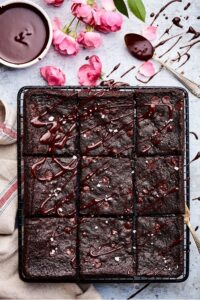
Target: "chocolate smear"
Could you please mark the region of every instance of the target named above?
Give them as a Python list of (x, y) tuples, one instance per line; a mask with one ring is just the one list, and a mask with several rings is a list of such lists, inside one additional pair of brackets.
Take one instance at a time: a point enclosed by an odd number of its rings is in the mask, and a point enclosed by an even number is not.
[(167, 3), (167, 4), (163, 6), (155, 16), (151, 24), (152, 26), (155, 21), (166, 8), (173, 3), (178, 2), (182, 2), (182, 0), (171, 0), (171, 1)]
[(198, 160), (200, 157), (200, 150), (196, 155), (191, 161), (192, 162)]
[(189, 2), (184, 8), (184, 10), (186, 10), (190, 7), (191, 3)]
[(197, 197), (192, 199), (193, 201), (196, 200), (200, 201), (200, 197)]
[(172, 20), (173, 24), (178, 27), (181, 28), (183, 28), (183, 25), (180, 24), (181, 20), (180, 17), (174, 17)]
[(120, 67), (121, 63), (117, 64), (107, 76), (106, 75), (107, 78), (113, 73)]
[(137, 67), (133, 66), (130, 68), (119, 77), (122, 78), (125, 76), (131, 71)]
[(190, 134), (191, 134), (196, 138), (194, 139), (198, 140), (198, 135), (194, 132), (191, 131)]

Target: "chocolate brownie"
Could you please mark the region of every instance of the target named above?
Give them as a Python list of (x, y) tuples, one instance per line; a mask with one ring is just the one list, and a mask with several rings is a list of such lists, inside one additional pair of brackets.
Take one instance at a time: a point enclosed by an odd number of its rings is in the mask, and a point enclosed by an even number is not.
[(136, 91), (135, 95), (137, 103), (137, 133), (136, 137), (137, 143), (137, 153), (141, 155), (156, 154), (181, 154), (184, 149), (183, 143), (184, 141), (184, 131), (183, 127), (184, 121), (184, 103), (185, 93), (180, 89), (175, 88), (166, 90), (160, 89), (143, 89)]
[(184, 254), (184, 222), (182, 216), (171, 216), (169, 217), (139, 217), (137, 223), (137, 265), (137, 274), (144, 276), (161, 276), (176, 277), (181, 276), (183, 272), (184, 260), (183, 262)]
[(70, 158), (62, 158), (40, 157), (25, 157), (25, 188), (24, 199), (26, 215), (34, 215), (69, 216), (67, 217), (73, 216), (76, 212), (76, 202), (77, 180), (77, 169), (78, 161), (76, 157)]
[(72, 155), (76, 153), (77, 149), (77, 138), (78, 134), (77, 129), (77, 93), (73, 92), (52, 91), (35, 89), (25, 93), (24, 100), (24, 113), (25, 117), (24, 126), (24, 153), (30, 155), (35, 154), (39, 155), (52, 154)]
[(79, 236), (80, 244), (79, 248), (80, 254), (80, 273), (83, 277), (88, 276), (106, 276), (106, 275), (114, 277), (125, 276), (133, 276), (135, 273), (135, 262), (133, 254), (132, 229), (132, 222), (127, 220), (120, 220), (112, 218), (82, 218), (80, 221), (80, 227)]
[(133, 131), (134, 123), (133, 119), (134, 111), (134, 106), (133, 93), (129, 92), (104, 91), (100, 91), (95, 93), (89, 92), (86, 97), (84, 92), (79, 94), (80, 102), (80, 116), (81, 138), (80, 142), (82, 154), (86, 156), (130, 156), (133, 149)]
[(133, 213), (133, 190), (132, 175), (131, 160), (126, 158), (92, 157), (83, 157), (82, 162), (81, 190), (80, 205), (80, 214), (104, 215), (108, 214), (113, 215), (127, 215)]
[(135, 172), (137, 212), (141, 215), (156, 214), (173, 214), (184, 213), (184, 201), (183, 178), (183, 162), (182, 157), (176, 156), (170, 156), (166, 157), (141, 157), (136, 160)]
[(69, 219), (63, 218), (40, 218), (38, 219), (26, 219), (25, 222), (24, 249), (24, 272), (25, 276), (31, 279), (50, 279), (75, 278), (76, 272), (76, 240), (77, 232), (76, 234), (77, 226), (74, 218)]

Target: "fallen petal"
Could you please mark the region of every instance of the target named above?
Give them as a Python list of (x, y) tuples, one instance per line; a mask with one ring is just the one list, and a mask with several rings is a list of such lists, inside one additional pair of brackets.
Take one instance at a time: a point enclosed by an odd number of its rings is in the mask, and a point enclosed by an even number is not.
[(150, 41), (155, 40), (157, 36), (157, 27), (155, 26), (147, 26), (143, 28), (142, 33), (143, 36)]
[(148, 61), (144, 63), (140, 66), (139, 71), (139, 73), (144, 76), (149, 77), (153, 76), (155, 73), (155, 68), (153, 63), (149, 61)]

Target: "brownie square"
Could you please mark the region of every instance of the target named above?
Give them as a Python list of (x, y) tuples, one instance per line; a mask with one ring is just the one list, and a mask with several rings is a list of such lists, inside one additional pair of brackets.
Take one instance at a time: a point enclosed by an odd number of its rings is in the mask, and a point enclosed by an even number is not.
[(25, 157), (25, 189), (24, 195), (25, 211), (26, 215), (39, 215), (43, 216), (47, 215), (52, 216), (73, 216), (76, 212), (76, 202), (77, 180), (77, 169), (78, 161), (76, 157), (70, 158), (62, 158), (40, 157)]
[(24, 100), (24, 114), (25, 118), (24, 125), (24, 153), (30, 155), (34, 154), (41, 155), (47, 154), (66, 155), (74, 155), (77, 151), (77, 138), (78, 134), (77, 129), (77, 97), (75, 92), (50, 91), (46, 90), (39, 90), (35, 89), (25, 93)]
[(127, 215), (133, 213), (133, 194), (132, 171), (131, 160), (126, 158), (94, 157), (83, 157), (82, 162), (81, 188), (80, 207), (80, 214), (105, 215), (107, 214), (112, 215)]
[(89, 94), (85, 95), (85, 93), (79, 94), (80, 102), (80, 127), (81, 131), (80, 136), (80, 142), (82, 154), (86, 156), (130, 156), (133, 149), (133, 131), (134, 123), (133, 119), (134, 113), (134, 106), (133, 93), (129, 92), (111, 91), (100, 91), (95, 93), (90, 92)]
[(135, 171), (136, 193), (136, 197), (137, 211), (140, 215), (163, 214), (173, 214), (184, 213), (184, 198), (183, 175), (183, 161), (182, 157), (176, 156), (169, 156), (167, 157), (143, 157), (137, 158), (136, 162)]
[(174, 88), (172, 89), (143, 89), (136, 91), (135, 95), (137, 103), (137, 132), (136, 136), (137, 144), (137, 153), (141, 155), (156, 154), (179, 154), (183, 152), (184, 148), (184, 104), (185, 94), (182, 89)]
[(138, 259), (137, 274), (144, 276), (162, 276), (177, 277), (183, 274), (184, 262), (183, 260), (184, 256), (184, 220), (182, 216), (172, 216), (170, 217), (139, 217), (137, 223), (137, 255)]
[(79, 248), (80, 252), (80, 273), (83, 277), (90, 276), (110, 276), (114, 277), (121, 276), (131, 276), (135, 274), (135, 262), (133, 254), (132, 229), (132, 222), (128, 220), (120, 220), (112, 218), (82, 218), (80, 221), (80, 227), (79, 236), (80, 244)]
[(24, 254), (24, 264), (23, 262), (25, 276), (31, 279), (58, 279), (75, 277), (76, 273), (76, 240), (77, 232), (76, 234), (77, 226), (74, 218), (69, 219), (63, 218), (42, 218), (40, 219), (25, 219)]

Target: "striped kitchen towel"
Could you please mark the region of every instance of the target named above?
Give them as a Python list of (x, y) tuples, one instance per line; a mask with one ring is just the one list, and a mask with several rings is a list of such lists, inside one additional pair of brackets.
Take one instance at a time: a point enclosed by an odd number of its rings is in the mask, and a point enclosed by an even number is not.
[(9, 107), (6, 103), (0, 100), (0, 299), (71, 299), (90, 299), (97, 300), (102, 299), (91, 284), (84, 293), (77, 284), (57, 283), (25, 283), (19, 278), (18, 271), (18, 232), (15, 224), (17, 209), (17, 160), (16, 143), (17, 139), (16, 124), (16, 112)]

